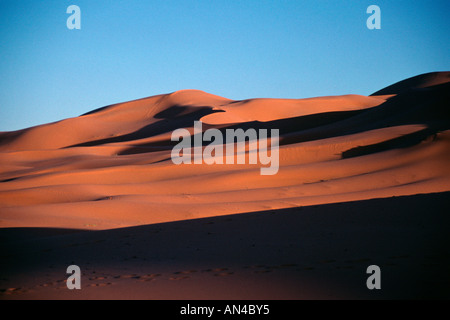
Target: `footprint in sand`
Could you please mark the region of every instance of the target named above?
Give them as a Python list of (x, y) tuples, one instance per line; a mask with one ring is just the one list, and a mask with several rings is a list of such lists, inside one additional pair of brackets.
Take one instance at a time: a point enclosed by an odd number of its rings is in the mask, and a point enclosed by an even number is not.
[(189, 276), (180, 276), (176, 277), (178, 276), (172, 276), (174, 277), (169, 277), (169, 280), (182, 280), (190, 278)]
[(172, 273), (175, 274), (189, 274), (197, 272), (197, 270), (188, 270), (186, 271), (179, 271)]
[(177, 276), (173, 276), (169, 277), (169, 280), (181, 280), (185, 279), (190, 278), (189, 274), (195, 273), (198, 271), (196, 270), (186, 270), (184, 271), (177, 271), (172, 274), (176, 275)]
[(10, 287), (12, 288), (2, 289), (0, 290), (0, 294), (10, 295), (15, 294), (25, 293), (30, 291), (32, 291), (24, 288), (19, 287), (17, 288)]
[(147, 274), (143, 275), (133, 274), (128, 274), (124, 275), (117, 275), (112, 277), (115, 279), (135, 279), (139, 281), (151, 281), (162, 275), (160, 274)]
[(215, 273), (214, 276), (218, 276), (219, 277), (232, 275), (234, 272), (228, 271), (227, 272), (223, 272)]
[(146, 281), (152, 281), (156, 279), (156, 278), (161, 276), (161, 274), (146, 274), (148, 275), (144, 275), (140, 276), (138, 280), (143, 282)]
[(87, 285), (90, 287), (103, 287), (108, 286), (113, 284), (109, 282), (107, 283), (98, 283)]
[(124, 275), (120, 275), (114, 276), (114, 278), (119, 279), (128, 279), (133, 278), (138, 279), (140, 276), (136, 274), (128, 274)]

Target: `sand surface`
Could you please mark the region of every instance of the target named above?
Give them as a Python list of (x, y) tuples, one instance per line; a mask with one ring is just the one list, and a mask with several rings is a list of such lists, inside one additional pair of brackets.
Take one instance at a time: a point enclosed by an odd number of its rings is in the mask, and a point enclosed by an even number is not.
[[(236, 101), (196, 90), (184, 90), (104, 107), (81, 116), (13, 132), (0, 132), (0, 252), (1, 262), (0, 299), (312, 299), (449, 297), (449, 265), (450, 119), (448, 109), (450, 90), (450, 72), (439, 72), (407, 79), (368, 96), (350, 94), (303, 99), (251, 99)], [(279, 170), (276, 175), (260, 175), (261, 164), (173, 164), (170, 151), (177, 142), (171, 140), (172, 132), (181, 127), (193, 133), (195, 121), (201, 121), (204, 129), (280, 129)], [(65, 283), (67, 265), (78, 264), (83, 273), (81, 290), (68, 290)], [(368, 290), (366, 268), (373, 263), (380, 266), (383, 273), (382, 290)]]

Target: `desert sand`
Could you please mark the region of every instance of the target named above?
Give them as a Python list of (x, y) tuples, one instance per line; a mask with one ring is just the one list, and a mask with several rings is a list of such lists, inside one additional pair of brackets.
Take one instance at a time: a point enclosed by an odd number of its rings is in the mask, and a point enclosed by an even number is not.
[[(450, 72), (435, 72), (406, 79), (367, 96), (351, 94), (303, 99), (250, 99), (235, 101), (198, 90), (184, 90), (104, 107), (74, 118), (12, 132), (0, 132), (0, 299), (399, 299), (448, 298), (450, 282), (450, 217), (450, 114), (448, 110), (450, 91)], [(170, 151), (177, 142), (171, 141), (171, 132), (181, 127), (193, 132), (194, 121), (201, 121), (206, 128), (280, 129), (279, 172), (271, 176), (261, 176), (259, 164), (173, 164)], [(66, 286), (66, 267), (72, 264), (80, 266), (82, 273), (82, 290), (69, 290)], [(369, 290), (366, 286), (366, 267), (377, 264), (382, 270), (382, 290)]]

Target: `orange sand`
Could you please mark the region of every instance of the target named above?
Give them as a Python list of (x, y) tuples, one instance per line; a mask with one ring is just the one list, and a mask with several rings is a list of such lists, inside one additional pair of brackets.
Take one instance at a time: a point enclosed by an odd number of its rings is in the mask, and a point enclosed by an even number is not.
[[(58, 250), (77, 243), (89, 252), (83, 255), (84, 261), (118, 276), (129, 274), (120, 268), (127, 265), (125, 259), (111, 267), (95, 262), (97, 254), (106, 251), (113, 257), (113, 248), (107, 246), (96, 251), (83, 244), (108, 239), (101, 233), (87, 233), (80, 230), (104, 230), (110, 233), (113, 242), (129, 232), (122, 228), (149, 225), (159, 226), (171, 234), (165, 260), (150, 251), (165, 251), (160, 247), (154, 248), (152, 241), (164, 247), (163, 238), (139, 236), (141, 242), (131, 241), (136, 251), (151, 250), (145, 254), (158, 274), (180, 271), (183, 261), (176, 256), (180, 251), (173, 239), (197, 237), (184, 229), (180, 234), (169, 224), (156, 224), (202, 218), (220, 217), (222, 239), (214, 250), (225, 250), (230, 232), (225, 230), (226, 216), (255, 213), (247, 219), (257, 219), (256, 212), (278, 212), (316, 205), (335, 204), (349, 204), (364, 200), (445, 192), (450, 191), (450, 125), (448, 110), (450, 72), (442, 72), (418, 76), (395, 84), (371, 96), (349, 95), (299, 99), (252, 99), (235, 101), (196, 90), (185, 90), (105, 107), (82, 116), (18, 131), (0, 133), (0, 225), (7, 240), (12, 242), (2, 247), (8, 277), (2, 282), (3, 298), (177, 298), (322, 298), (326, 283), (319, 284), (294, 268), (287, 267), (275, 278), (278, 284), (269, 290), (264, 290), (264, 283), (271, 280), (270, 275), (246, 278), (246, 272), (233, 271), (235, 281), (228, 282), (220, 293), (213, 286), (220, 286), (220, 277), (206, 278), (197, 273), (191, 287), (197, 285), (209, 288), (208, 295), (179, 288), (170, 281), (170, 277), (156, 287), (140, 287), (128, 277), (118, 284), (120, 290), (106, 285), (99, 288), (61, 294), (39, 285), (44, 280), (19, 271), (12, 271), (14, 256), (23, 252), (35, 252), (29, 248), (38, 240), (40, 250)], [(170, 140), (172, 131), (179, 128), (192, 129), (194, 121), (202, 121), (205, 128), (280, 128), (280, 169), (275, 176), (261, 176), (259, 165), (241, 165), (173, 164), (170, 158), (171, 149), (177, 143)], [(75, 233), (18, 237), (12, 230), (48, 230), (44, 228), (70, 229)], [(215, 263), (242, 267), (239, 259), (225, 263), (205, 254), (191, 267), (197, 271)], [(259, 233), (255, 241), (266, 242), (268, 247), (261, 255), (267, 254), (276, 263), (293, 259), (278, 259), (274, 247), (283, 239), (266, 239)], [(340, 284), (334, 283), (330, 288), (331, 298), (354, 297), (351, 290), (340, 293)], [(307, 283), (309, 295), (292, 287), (292, 281), (297, 278)], [(233, 294), (243, 277), (247, 279), (248, 293)], [(252, 223), (241, 227), (238, 237), (253, 233), (256, 226)], [(53, 264), (70, 265), (70, 255), (61, 254), (67, 261), (49, 257)], [(49, 266), (42, 259), (35, 258), (41, 262), (33, 262), (41, 272)], [(193, 245), (201, 248), (211, 245), (206, 238)], [(292, 218), (300, 230), (305, 231), (301, 219)], [(21, 283), (22, 290), (7, 290), (16, 282)], [(238, 239), (229, 239), (229, 245), (239, 247)], [(118, 260), (128, 255), (119, 250)], [(55, 249), (54, 239), (64, 245)], [(374, 255), (386, 259), (385, 255), (375, 251)], [(143, 275), (145, 270), (132, 264), (130, 268), (138, 268)], [(310, 255), (314, 255), (314, 245), (310, 244)], [(278, 219), (263, 226), (277, 225)], [(424, 212), (422, 207), (414, 216)], [(23, 247), (17, 243), (24, 240)]]

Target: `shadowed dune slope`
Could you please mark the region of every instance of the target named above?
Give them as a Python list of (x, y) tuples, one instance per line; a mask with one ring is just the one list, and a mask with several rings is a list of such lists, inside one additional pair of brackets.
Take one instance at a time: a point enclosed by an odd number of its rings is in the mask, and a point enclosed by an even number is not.
[(410, 78), (403, 80), (391, 85), (376, 92), (370, 96), (382, 95), (399, 94), (411, 89), (424, 88), (430, 87), (436, 85), (446, 83), (450, 81), (450, 72), (432, 72), (423, 74)]

